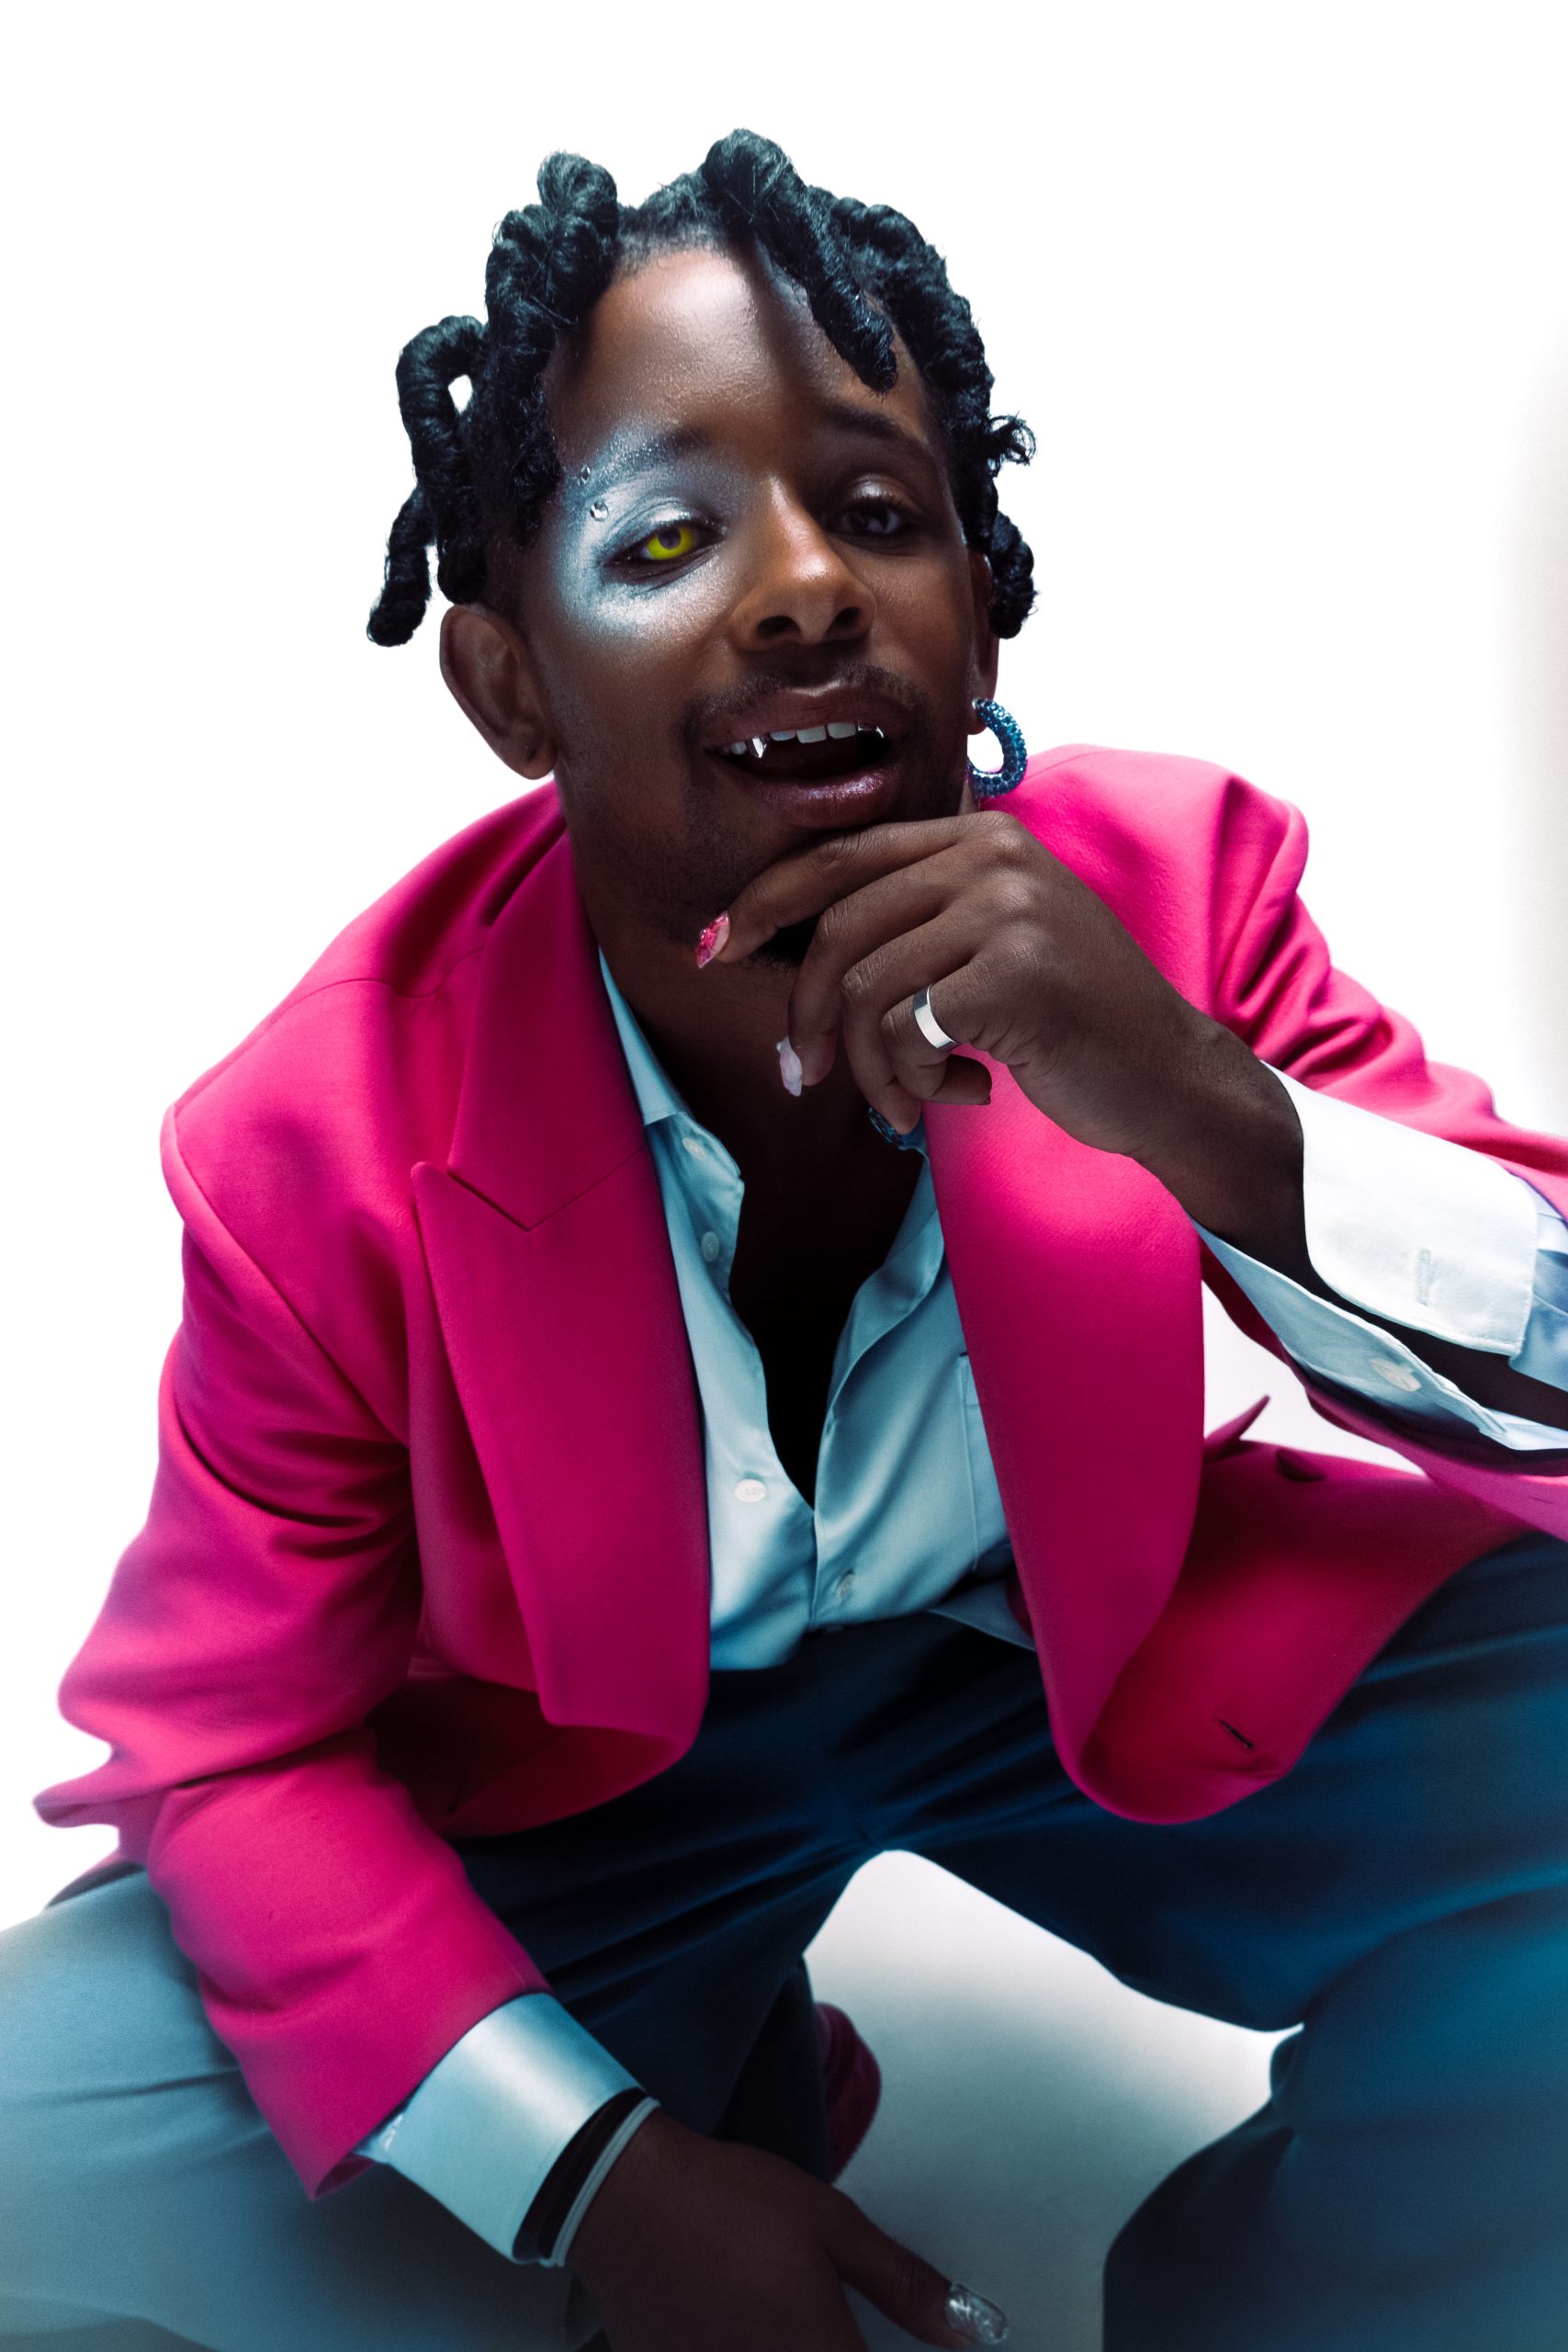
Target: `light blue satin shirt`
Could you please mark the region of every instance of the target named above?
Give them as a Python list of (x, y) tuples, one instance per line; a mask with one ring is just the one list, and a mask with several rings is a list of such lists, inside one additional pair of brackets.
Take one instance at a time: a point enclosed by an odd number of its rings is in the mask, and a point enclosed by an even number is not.
[[(932, 1608), (1026, 1643), (1006, 1602), (1003, 1578), (1011, 1553), (947, 1266), (922, 1127), (907, 1140), (923, 1159), (915, 1192), (886, 1260), (861, 1284), (836, 1347), (812, 1504), (785, 1476), (770, 1434), (761, 1355), (728, 1298), (744, 1187), (733, 1157), (691, 1114), (663, 1072), (601, 956), (601, 967), (657, 1171), (702, 1405), (711, 1549), (713, 1667), (762, 1668), (789, 1656), (807, 1631)], [(1542, 1198), (1494, 1163), (1317, 1096), (1286, 1078), (1307, 1138), (1308, 1235), (1314, 1264), (1341, 1294), (1405, 1324), (1499, 1353), (1529, 1375), (1568, 1389), (1568, 1227)], [(549, 1995), (520, 1996), (476, 2024), (358, 2152), (404, 2171), (505, 2255), (556, 2157), (599, 2106), (635, 2081)], [(1298, 1362), (1376, 1405), (1477, 1431), (1520, 1452), (1566, 1443), (1568, 1432), (1481, 1408), (1396, 1339), (1205, 1233), (1204, 1238)]]

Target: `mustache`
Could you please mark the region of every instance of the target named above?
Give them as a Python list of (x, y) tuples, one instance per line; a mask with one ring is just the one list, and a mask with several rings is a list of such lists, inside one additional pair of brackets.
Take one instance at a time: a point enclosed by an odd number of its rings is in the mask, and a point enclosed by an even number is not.
[(839, 661), (810, 666), (796, 664), (752, 673), (739, 688), (702, 699), (689, 707), (682, 730), (689, 747), (694, 751), (716, 735), (741, 741), (752, 733), (751, 717), (779, 695), (803, 690), (856, 689), (886, 696), (904, 713), (911, 734), (929, 729), (931, 708), (930, 699), (908, 680), (873, 662)]

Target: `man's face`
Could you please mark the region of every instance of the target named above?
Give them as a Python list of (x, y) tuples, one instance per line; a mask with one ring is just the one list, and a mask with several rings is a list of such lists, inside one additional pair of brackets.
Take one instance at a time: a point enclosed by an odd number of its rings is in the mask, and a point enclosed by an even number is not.
[(795, 294), (728, 255), (696, 250), (659, 256), (613, 285), (546, 378), (550, 417), (566, 476), (533, 546), (518, 560), (516, 612), (540, 696), (584, 896), (601, 938), (633, 926), (691, 948), (701, 928), (759, 870), (828, 830), (957, 812), (974, 697), (995, 683), (987, 568), (964, 545), (922, 385), (906, 353), (890, 393), (871, 392), (832, 349)]

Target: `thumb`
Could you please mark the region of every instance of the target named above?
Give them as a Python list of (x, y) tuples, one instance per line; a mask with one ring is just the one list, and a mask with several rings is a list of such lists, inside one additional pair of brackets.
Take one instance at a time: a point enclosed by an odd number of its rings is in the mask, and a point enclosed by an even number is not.
[(951, 2281), (917, 2254), (878, 2228), (850, 2198), (836, 2192), (840, 2213), (829, 2246), (841, 2279), (908, 2334), (926, 2344), (949, 2347), (999, 2344), (1007, 2340), (1007, 2321), (1000, 2309), (973, 2290)]
[(941, 1084), (928, 1100), (972, 1105), (986, 1105), (991, 1101), (992, 1080), (989, 1069), (971, 1054), (955, 1052), (950, 1056), (942, 1069)]

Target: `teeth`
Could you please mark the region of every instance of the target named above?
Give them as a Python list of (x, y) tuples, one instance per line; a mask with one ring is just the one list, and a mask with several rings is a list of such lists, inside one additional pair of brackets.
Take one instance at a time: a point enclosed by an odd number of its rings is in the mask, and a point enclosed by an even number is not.
[(843, 741), (858, 734), (867, 734), (880, 741), (884, 740), (884, 730), (878, 726), (862, 722), (833, 721), (813, 728), (772, 730), (768, 736), (760, 735), (738, 741), (725, 747), (727, 756), (761, 760), (769, 742), (783, 743), (793, 741), (812, 744), (828, 740)]

